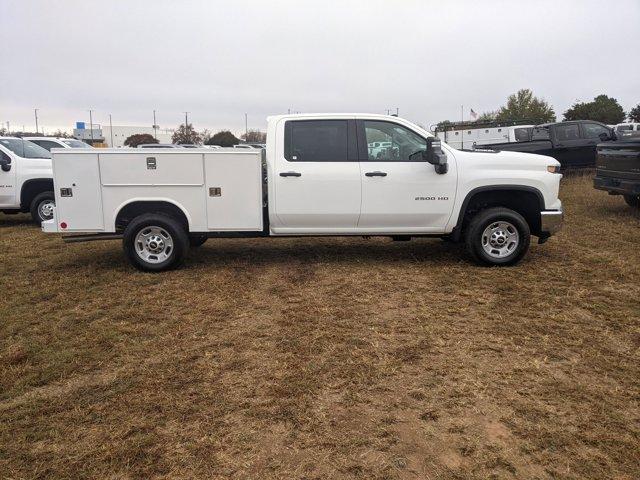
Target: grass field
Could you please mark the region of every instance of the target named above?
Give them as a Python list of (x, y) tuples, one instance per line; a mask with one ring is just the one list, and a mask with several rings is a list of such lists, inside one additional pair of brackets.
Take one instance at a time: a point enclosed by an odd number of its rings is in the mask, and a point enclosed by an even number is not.
[(545, 245), (534, 245), (521, 265), (511, 268), (480, 268), (467, 261), (459, 247), (432, 238), (407, 242), (359, 238), (212, 240), (191, 253), (183, 269), (158, 275), (136, 272), (125, 262), (119, 241), (64, 245), (59, 237), (44, 235), (23, 216), (0, 216), (0, 479), (64, 478), (447, 479), (521, 478), (526, 479), (640, 479), (640, 216), (620, 199), (592, 189), (589, 176), (564, 179), (561, 192), (568, 218), (564, 230)]

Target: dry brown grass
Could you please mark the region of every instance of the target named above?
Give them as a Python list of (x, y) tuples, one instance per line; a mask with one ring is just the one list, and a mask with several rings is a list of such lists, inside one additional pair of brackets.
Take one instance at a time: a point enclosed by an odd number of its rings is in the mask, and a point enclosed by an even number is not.
[(308, 478), (436, 479), (441, 478), (603, 478), (632, 479), (640, 478), (640, 218), (618, 198), (593, 190), (588, 176), (563, 180), (562, 193), (569, 219), (562, 233), (543, 246), (535, 245), (521, 266), (505, 269), (480, 269), (461, 257), (460, 248), (433, 239), (394, 244), (384, 239), (290, 239), (212, 240), (190, 256), (185, 269), (158, 275), (139, 273), (126, 265), (118, 242), (64, 245), (59, 238), (42, 234), (22, 216), (0, 216), (0, 478)]

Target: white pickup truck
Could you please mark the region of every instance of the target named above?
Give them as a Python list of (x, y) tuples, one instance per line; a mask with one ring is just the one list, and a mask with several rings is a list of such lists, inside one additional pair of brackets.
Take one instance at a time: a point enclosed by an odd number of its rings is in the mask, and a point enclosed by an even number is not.
[[(186, 149), (162, 150), (83, 149), (52, 150), (56, 201), (55, 218), (42, 224), (44, 232), (66, 232), (66, 242), (122, 237), (125, 253), (133, 265), (142, 270), (159, 271), (179, 265), (190, 246), (198, 246), (211, 237), (324, 236), (389, 236), (398, 241), (423, 236), (443, 237), (455, 241), (464, 240), (473, 259), (484, 265), (509, 265), (518, 262), (527, 252), (532, 234), (542, 243), (560, 228), (564, 212), (558, 196), (560, 178), (558, 161), (550, 157), (512, 152), (462, 152), (441, 143), (428, 132), (406, 120), (391, 116), (347, 114), (307, 114), (268, 117), (267, 149)], [(389, 142), (387, 149), (371, 156), (368, 145), (374, 141)]]
[(54, 209), (54, 198), (52, 174), (52, 162), (50, 153), (42, 147), (24, 139), (15, 137), (0, 137), (0, 211), (7, 214), (30, 212), (33, 219), (37, 224), (52, 218)]

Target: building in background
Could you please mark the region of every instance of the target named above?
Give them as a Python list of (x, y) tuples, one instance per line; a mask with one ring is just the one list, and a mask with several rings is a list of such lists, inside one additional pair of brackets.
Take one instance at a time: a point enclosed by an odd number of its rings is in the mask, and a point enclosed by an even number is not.
[(73, 135), (74, 137), (87, 143), (94, 146), (98, 146), (104, 142), (104, 138), (101, 127), (100, 125), (94, 124), (89, 128), (85, 128), (87, 127), (85, 122), (76, 122), (76, 126), (73, 130)]
[(167, 129), (158, 129), (154, 131), (153, 127), (135, 126), (115, 126), (111, 127), (102, 125), (101, 130), (105, 144), (109, 147), (120, 147), (124, 146), (124, 141), (130, 136), (136, 134), (149, 134), (156, 137), (159, 143), (172, 143), (172, 138), (173, 130)]

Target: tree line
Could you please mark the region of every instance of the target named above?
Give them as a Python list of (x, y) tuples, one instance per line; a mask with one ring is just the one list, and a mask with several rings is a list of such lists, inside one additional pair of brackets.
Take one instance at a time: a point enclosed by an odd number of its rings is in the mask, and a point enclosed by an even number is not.
[[(548, 102), (541, 98), (535, 97), (530, 89), (521, 89), (516, 93), (509, 96), (505, 105), (496, 110), (482, 113), (476, 120), (488, 122), (492, 121), (501, 122), (524, 120), (536, 123), (556, 122), (556, 115), (554, 109)], [(563, 121), (578, 120), (591, 120), (601, 122), (605, 124), (616, 124), (624, 122), (627, 117), (630, 122), (640, 122), (640, 103), (626, 113), (616, 99), (603, 94), (596, 96), (591, 102), (576, 102), (563, 113)], [(453, 123), (448, 120), (438, 123), (438, 127)]]
[[(246, 143), (265, 143), (266, 139), (266, 133), (256, 130), (249, 130), (238, 138), (230, 130), (222, 130), (213, 134), (206, 129), (201, 132), (196, 131), (191, 123), (187, 124), (181, 124), (175, 131), (172, 136), (172, 143), (177, 144), (215, 145), (223, 147), (232, 147), (244, 141)], [(142, 144), (155, 144), (160, 143), (152, 134), (135, 134), (128, 137), (124, 142), (124, 146), (135, 147)]]

